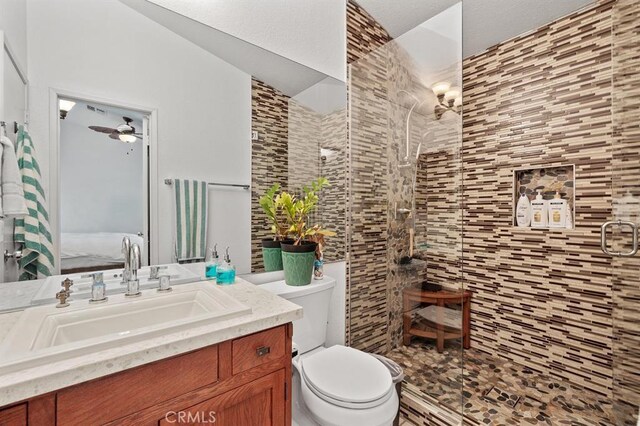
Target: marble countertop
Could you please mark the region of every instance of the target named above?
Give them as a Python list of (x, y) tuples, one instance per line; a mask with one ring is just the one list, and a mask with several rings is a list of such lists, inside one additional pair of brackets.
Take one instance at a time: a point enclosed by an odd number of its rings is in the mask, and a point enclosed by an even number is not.
[[(252, 314), (204, 325), (196, 326), (190, 329), (119, 346), (39, 366), (0, 375), (0, 407), (39, 395), (155, 361), (163, 359), (290, 322), (302, 318), (302, 308), (238, 277), (235, 285), (219, 286), (223, 291), (252, 308)], [(13, 325), (22, 315), (21, 311), (0, 314), (0, 346)], [(197, 264), (192, 267), (197, 268), (202, 266)]]

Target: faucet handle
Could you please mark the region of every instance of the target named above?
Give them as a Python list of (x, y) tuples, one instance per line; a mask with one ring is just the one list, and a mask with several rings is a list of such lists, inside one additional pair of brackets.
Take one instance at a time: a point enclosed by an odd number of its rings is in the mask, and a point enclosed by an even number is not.
[(69, 292), (65, 290), (60, 290), (56, 295), (56, 299), (60, 300), (59, 301), (59, 302), (56, 306), (56, 308), (61, 308), (69, 306), (69, 304), (67, 301), (69, 297)]
[(67, 277), (64, 281), (61, 282), (61, 287), (63, 287), (65, 292), (70, 293), (74, 291), (72, 290), (71, 289), (71, 285), (72, 287), (74, 283), (73, 280), (72, 280)]
[(167, 264), (163, 266), (150, 266), (150, 274), (149, 278), (150, 280), (154, 280), (159, 279), (159, 271), (168, 269), (168, 268)]

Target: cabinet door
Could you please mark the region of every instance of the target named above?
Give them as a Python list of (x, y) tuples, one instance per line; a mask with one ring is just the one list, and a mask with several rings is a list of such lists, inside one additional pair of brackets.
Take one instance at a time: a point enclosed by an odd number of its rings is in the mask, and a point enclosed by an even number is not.
[(285, 426), (285, 407), (288, 402), (285, 397), (285, 370), (280, 370), (266, 376), (188, 408), (177, 411), (171, 411), (158, 423), (162, 426), (168, 426), (177, 424), (184, 425), (196, 425), (211, 424), (217, 426)]
[(27, 409), (26, 404), (21, 404), (13, 407), (0, 410), (0, 425), (5, 426), (27, 426)]

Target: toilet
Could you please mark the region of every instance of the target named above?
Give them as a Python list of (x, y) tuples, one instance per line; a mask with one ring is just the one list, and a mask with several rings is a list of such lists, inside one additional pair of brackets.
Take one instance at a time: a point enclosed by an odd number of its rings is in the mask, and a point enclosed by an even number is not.
[(292, 390), (293, 416), (293, 424), (299, 426), (319, 425), (324, 426), (350, 426), (354, 425), (385, 426), (392, 424), (399, 406), (399, 399), (389, 371), (379, 360), (364, 352), (348, 347), (340, 345), (325, 347), (326, 331), (331, 296), (336, 280), (326, 277), (322, 280), (315, 280), (307, 286), (287, 286), (284, 281), (263, 283), (260, 287), (278, 295), (302, 307), (304, 317), (294, 322), (294, 351), (299, 352), (293, 358), (293, 386)]

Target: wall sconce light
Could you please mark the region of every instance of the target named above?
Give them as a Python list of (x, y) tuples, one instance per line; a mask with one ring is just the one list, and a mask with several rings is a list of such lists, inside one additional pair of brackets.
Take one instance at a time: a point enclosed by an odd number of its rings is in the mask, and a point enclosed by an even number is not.
[(462, 98), (460, 89), (456, 87), (451, 87), (451, 84), (447, 82), (439, 82), (432, 85), (431, 89), (437, 98), (438, 102), (434, 109), (435, 117), (439, 120), (445, 112), (452, 111), (458, 114), (461, 114)]
[(59, 105), (60, 119), (64, 120), (66, 117), (69, 111), (74, 107), (76, 103), (72, 101), (63, 99), (59, 99)]

